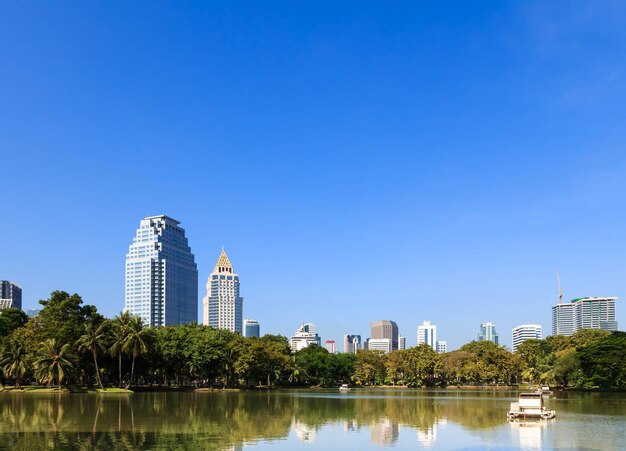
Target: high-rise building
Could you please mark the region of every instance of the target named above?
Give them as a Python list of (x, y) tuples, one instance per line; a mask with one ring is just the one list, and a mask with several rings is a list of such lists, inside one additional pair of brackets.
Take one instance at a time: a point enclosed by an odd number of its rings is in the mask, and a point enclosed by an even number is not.
[(242, 334), (243, 318), (243, 299), (240, 295), (240, 286), (239, 275), (234, 272), (233, 267), (223, 248), (215, 267), (208, 278), (206, 286), (206, 294), (203, 300), (203, 324), (211, 326), (215, 328), (224, 329)]
[(325, 347), (328, 351), (329, 353), (334, 354), (335, 352), (335, 340), (331, 340), (326, 340), (325, 343)]
[(389, 320), (379, 320), (371, 323), (371, 339), (387, 339), (391, 340), (391, 350), (394, 351), (398, 349), (399, 339), (398, 341), (399, 333), (397, 324), (393, 321)]
[(27, 315), (32, 318), (38, 316), (41, 311), (40, 309), (27, 309), (26, 312)]
[(481, 324), (480, 328), (480, 332), (478, 335), (478, 341), (491, 341), (495, 343), (495, 344), (499, 344), (498, 335), (495, 328), (495, 324), (490, 322)]
[(443, 340), (440, 340), (436, 342), (436, 352), (439, 353), (446, 353), (447, 351), (447, 341)]
[(355, 354), (361, 349), (362, 343), (360, 335), (344, 335), (344, 353), (348, 353)]
[(437, 329), (436, 325), (431, 324), (430, 321), (423, 321), (422, 325), (418, 326), (417, 331), (417, 344), (426, 344), (430, 346), (436, 351), (437, 333)]
[(569, 303), (563, 304), (557, 304), (552, 307), (552, 335), (561, 335), (572, 336), (577, 330), (584, 329), (599, 329), (611, 331), (617, 331), (618, 327), (615, 315), (615, 303), (618, 297), (586, 297), (574, 299)]
[(406, 337), (400, 336), (399, 337), (399, 350), (405, 350), (406, 348)]
[(22, 309), (22, 290), (19, 286), (12, 282), (3, 280), (4, 281), (0, 281), (0, 310), (7, 308), (13, 308)]
[(260, 325), (256, 320), (252, 319), (243, 319), (243, 325), (244, 337), (260, 337)]
[(290, 340), (290, 345), (292, 352), (296, 352), (304, 348), (312, 345), (321, 346), (321, 340), (318, 334), (317, 334), (315, 325), (311, 323), (303, 323), (301, 327), (297, 330)]
[(180, 222), (165, 215), (146, 217), (142, 220), (126, 256), (125, 281), (125, 310), (143, 319), (144, 323), (150, 326), (160, 326), (194, 322), (198, 321), (198, 274), (196, 264), (183, 228), (179, 227)]
[(517, 326), (512, 329), (512, 351), (516, 352), (517, 348), (520, 344), (526, 340), (531, 339), (542, 339), (542, 326), (537, 324), (525, 324)]
[(389, 352), (393, 351), (392, 346), (392, 340), (388, 338), (369, 338), (367, 341), (367, 349), (370, 350), (381, 351), (385, 353), (389, 353)]

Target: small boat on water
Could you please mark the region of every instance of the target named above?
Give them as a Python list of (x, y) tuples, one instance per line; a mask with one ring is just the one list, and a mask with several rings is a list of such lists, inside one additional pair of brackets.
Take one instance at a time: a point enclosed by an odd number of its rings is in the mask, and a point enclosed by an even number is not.
[(507, 415), (507, 419), (510, 421), (521, 418), (525, 419), (530, 418), (547, 419), (551, 419), (555, 417), (555, 410), (545, 410), (543, 395), (542, 391), (538, 391), (531, 393), (520, 393), (518, 402), (511, 403), (510, 409)]
[(346, 392), (351, 390), (348, 384), (343, 384), (339, 387), (339, 391), (342, 392)]

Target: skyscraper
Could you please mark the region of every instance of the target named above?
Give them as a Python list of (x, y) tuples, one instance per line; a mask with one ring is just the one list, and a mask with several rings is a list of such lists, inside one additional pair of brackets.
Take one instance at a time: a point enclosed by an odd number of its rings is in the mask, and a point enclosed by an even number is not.
[(422, 325), (418, 326), (417, 331), (417, 344), (426, 344), (432, 347), (436, 352), (437, 334), (437, 329), (436, 325), (431, 324), (430, 321), (423, 321)]
[(371, 339), (387, 339), (391, 340), (391, 350), (393, 351), (398, 350), (399, 338), (399, 332), (397, 324), (393, 321), (389, 320), (379, 320), (371, 323)]
[(490, 322), (481, 324), (480, 328), (480, 332), (478, 335), (478, 341), (491, 341), (495, 343), (495, 344), (499, 344), (498, 335), (495, 328), (495, 324)]
[(325, 343), (325, 347), (328, 351), (329, 353), (334, 354), (335, 352), (335, 340), (331, 340), (326, 340)]
[(436, 343), (436, 352), (439, 353), (446, 353), (447, 351), (447, 341), (443, 340), (438, 340)]
[(316, 331), (316, 326), (312, 323), (303, 323), (301, 327), (297, 330), (290, 340), (290, 345), (292, 352), (296, 352), (306, 347), (313, 345), (320, 346), (322, 341)]
[(557, 304), (552, 307), (552, 334), (571, 336), (578, 330), (583, 329), (599, 329), (611, 331), (617, 331), (618, 327), (615, 315), (615, 303), (618, 297), (587, 297), (574, 299), (570, 303), (562, 304)]
[(143, 319), (144, 323), (150, 326), (172, 325), (198, 321), (198, 274), (196, 264), (183, 228), (179, 227), (180, 222), (165, 215), (146, 217), (142, 220), (126, 256), (125, 279), (125, 310)]
[(517, 326), (512, 329), (512, 351), (516, 352), (518, 346), (526, 340), (531, 339), (542, 339), (542, 326), (537, 324), (525, 324)]
[(243, 319), (243, 325), (244, 337), (260, 337), (260, 327), (259, 323), (255, 320), (251, 319)]
[(399, 350), (406, 350), (406, 337), (400, 336), (399, 337)]
[(233, 267), (230, 262), (223, 248), (213, 271), (209, 276), (206, 286), (207, 293), (203, 299), (203, 323), (212, 327), (230, 330), (242, 334), (243, 303), (243, 299), (240, 295), (240, 284), (238, 274), (234, 273)]
[(13, 308), (22, 309), (22, 290), (19, 286), (12, 282), (8, 281), (0, 281), (0, 310), (7, 308)]
[(344, 353), (356, 354), (362, 345), (361, 336), (359, 335), (344, 335)]

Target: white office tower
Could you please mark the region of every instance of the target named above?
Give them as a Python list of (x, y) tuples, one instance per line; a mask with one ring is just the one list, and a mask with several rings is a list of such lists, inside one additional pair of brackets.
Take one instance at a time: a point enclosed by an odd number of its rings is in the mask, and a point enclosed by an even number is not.
[(499, 339), (498, 335), (496, 331), (495, 324), (489, 322), (487, 323), (482, 323), (480, 327), (480, 331), (478, 335), (478, 341), (490, 341), (496, 344), (499, 344)]
[(242, 334), (243, 320), (243, 299), (240, 295), (240, 286), (239, 275), (234, 272), (233, 267), (223, 248), (215, 267), (209, 276), (207, 281), (206, 288), (207, 292), (203, 300), (203, 324), (211, 326), (215, 328), (224, 329)]
[(260, 338), (260, 326), (257, 320), (251, 319), (243, 319), (243, 332), (244, 332), (243, 336), (247, 338), (253, 337)]
[(557, 304), (552, 307), (552, 335), (561, 335), (572, 336), (577, 330), (584, 329), (600, 329), (610, 331), (618, 331), (618, 326), (615, 315), (615, 303), (618, 297), (586, 297), (572, 300), (570, 303), (562, 304)]
[(447, 341), (443, 340), (440, 340), (436, 342), (436, 352), (439, 353), (446, 353), (447, 351)]
[(297, 330), (290, 340), (290, 345), (292, 352), (296, 352), (302, 349), (311, 345), (321, 346), (321, 340), (319, 336), (316, 332), (316, 328), (314, 324), (310, 323), (303, 323), (301, 327)]
[(399, 337), (399, 350), (406, 350), (406, 337), (400, 336)]
[(385, 338), (370, 338), (367, 342), (367, 347), (369, 350), (380, 351), (387, 353), (391, 352), (393, 349), (393, 343), (391, 339)]
[(361, 348), (361, 335), (344, 335), (344, 353), (356, 354)]
[(542, 326), (537, 324), (525, 324), (517, 326), (512, 329), (512, 351), (516, 352), (518, 346), (526, 340), (531, 339), (542, 339)]
[(173, 325), (198, 321), (198, 274), (196, 264), (183, 228), (179, 227), (180, 222), (165, 215), (146, 217), (142, 220), (126, 256), (125, 279), (125, 311), (142, 318), (145, 324), (152, 326)]
[(430, 346), (436, 351), (436, 343), (437, 329), (436, 325), (431, 325), (430, 321), (423, 321), (422, 325), (418, 326), (417, 331), (417, 345), (426, 344)]

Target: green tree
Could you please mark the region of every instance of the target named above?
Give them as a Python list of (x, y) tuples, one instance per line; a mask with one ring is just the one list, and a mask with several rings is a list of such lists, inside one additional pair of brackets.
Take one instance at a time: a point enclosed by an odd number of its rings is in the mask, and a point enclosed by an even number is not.
[(56, 381), (59, 388), (65, 378), (67, 371), (71, 370), (73, 366), (69, 358), (69, 344), (62, 344), (54, 338), (44, 340), (39, 349), (39, 354), (34, 363), (36, 377), (43, 383), (52, 384)]
[(128, 312), (122, 312), (113, 319), (112, 330), (113, 328), (112, 339), (112, 344), (108, 351), (113, 355), (117, 357), (118, 361), (118, 387), (122, 389), (122, 357), (125, 351), (125, 345), (128, 334), (128, 328), (132, 315)]
[(131, 355), (132, 359), (131, 372), (129, 380), (126, 389), (129, 389), (132, 384), (134, 378), (135, 364), (136, 359), (142, 354), (148, 352), (153, 337), (150, 329), (145, 327), (141, 318), (137, 316), (131, 316), (126, 326), (126, 336), (122, 347), (122, 351)]
[(0, 311), (0, 336), (6, 336), (10, 334), (17, 329), (24, 326), (29, 322), (29, 318), (24, 312), (19, 309), (15, 308), (8, 308)]
[(2, 359), (0, 363), (6, 376), (16, 379), (16, 388), (21, 390), (21, 381), (27, 369), (28, 361), (28, 354), (26, 348), (23, 343), (21, 343), (15, 340), (9, 340), (4, 349), (3, 348)]
[(367, 350), (361, 350), (356, 355), (356, 365), (354, 375), (354, 381), (360, 385), (368, 385), (383, 384), (385, 377), (385, 356), (381, 351)]
[(626, 387), (626, 332), (613, 332), (602, 340), (581, 348), (577, 348), (577, 352), (583, 377), (580, 383), (586, 388), (593, 388), (597, 387), (608, 388), (622, 388)]
[(78, 342), (79, 350), (91, 354), (94, 362), (97, 383), (104, 389), (100, 375), (98, 363), (98, 355), (100, 351), (106, 351), (108, 340), (110, 336), (109, 323), (105, 321), (99, 325), (96, 325), (92, 323), (87, 324), (84, 334), (79, 338)]
[(421, 344), (406, 351), (406, 379), (409, 384), (413, 386), (423, 386), (421, 385), (431, 386), (435, 386), (435, 378), (440, 368), (440, 358), (433, 348), (426, 344)]

